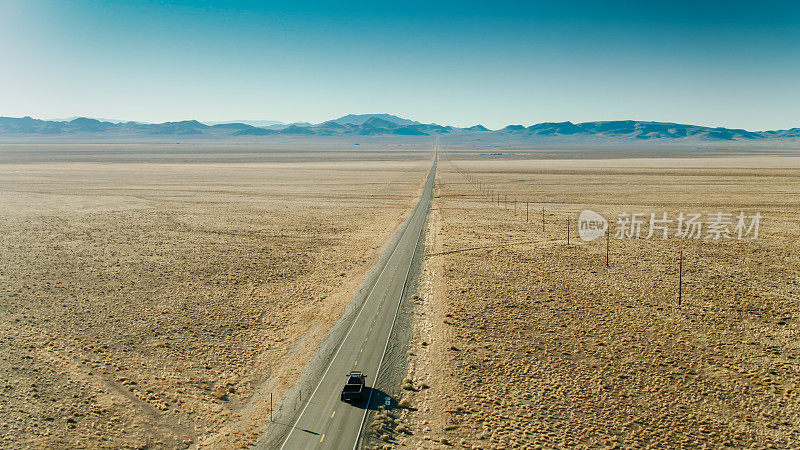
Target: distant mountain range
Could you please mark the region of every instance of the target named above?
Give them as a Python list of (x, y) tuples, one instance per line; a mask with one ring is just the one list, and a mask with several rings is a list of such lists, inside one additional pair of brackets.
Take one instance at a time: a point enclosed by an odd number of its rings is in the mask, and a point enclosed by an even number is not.
[(456, 135), (466, 139), (478, 140), (494, 137), (506, 137), (518, 139), (544, 139), (553, 137), (570, 138), (599, 137), (617, 140), (679, 140), (696, 139), (710, 141), (750, 141), (784, 139), (797, 140), (800, 136), (800, 128), (770, 131), (755, 131), (660, 122), (635, 121), (631, 120), (575, 123), (569, 122), (547, 122), (528, 126), (510, 125), (498, 130), (490, 130), (480, 125), (464, 128), (421, 123), (388, 114), (352, 114), (318, 124), (303, 123), (285, 124), (277, 123), (261, 126), (241, 122), (205, 124), (195, 120), (159, 123), (113, 122), (81, 117), (66, 121), (41, 120), (28, 117), (18, 118), (0, 117), (0, 135), (54, 135), (65, 134), (142, 135), (277, 136), (301, 135), (318, 136), (352, 135), (363, 136), (377, 135), (418, 136), (441, 135)]

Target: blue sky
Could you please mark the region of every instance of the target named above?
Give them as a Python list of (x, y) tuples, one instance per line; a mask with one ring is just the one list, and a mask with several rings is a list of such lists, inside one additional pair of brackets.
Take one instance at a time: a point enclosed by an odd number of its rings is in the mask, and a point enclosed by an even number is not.
[(337, 2), (0, 0), (0, 115), (54, 118), (78, 115), (146, 121), (261, 119), (319, 122), (349, 113), (387, 112), (421, 121), (465, 126), (481, 123), (491, 128), (548, 121), (579, 121), (629, 119), (668, 121), (752, 129), (776, 129), (800, 126), (800, 1), (698, 1), (448, 2)]

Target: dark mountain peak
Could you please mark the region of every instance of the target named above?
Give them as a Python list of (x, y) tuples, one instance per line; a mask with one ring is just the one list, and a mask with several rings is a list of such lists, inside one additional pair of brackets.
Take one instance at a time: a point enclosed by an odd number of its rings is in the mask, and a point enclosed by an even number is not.
[(409, 125), (420, 124), (418, 122), (402, 118), (386, 113), (379, 113), (375, 114), (348, 114), (332, 121), (339, 124), (344, 125), (350, 124), (355, 125), (361, 125), (373, 118), (376, 118), (391, 122), (397, 125)]
[(777, 134), (783, 137), (800, 137), (800, 128), (792, 128), (790, 129), (786, 130), (782, 130)]
[(622, 121), (604, 121), (583, 123), (579, 124), (582, 128), (601, 133), (613, 133), (617, 134), (632, 133), (635, 129), (637, 122), (630, 120), (626, 120)]
[(0, 117), (0, 133), (28, 133), (55, 134), (63, 132), (64, 123), (58, 122), (46, 121), (25, 116), (21, 118), (4, 117)]
[(520, 131), (525, 129), (525, 127), (521, 125), (509, 125), (500, 130), (501, 131)]
[(170, 122), (166, 122), (160, 125), (184, 126), (189, 127), (203, 129), (211, 128), (209, 126), (200, 122), (196, 120), (183, 120), (185, 121)]
[(73, 131), (86, 132), (100, 132), (118, 127), (114, 124), (109, 122), (103, 122), (96, 119), (83, 117), (79, 117), (67, 122)]
[(347, 127), (343, 125), (331, 120), (318, 125), (317, 128), (325, 129), (329, 129), (342, 130), (347, 128)]
[(373, 116), (363, 123), (361, 127), (384, 128), (391, 129), (396, 128), (399, 126), (397, 123), (393, 122), (377, 117)]
[(480, 124), (478, 124), (471, 127), (466, 128), (467, 130), (474, 131), (489, 131), (488, 128), (487, 128)]
[(189, 135), (202, 134), (212, 128), (195, 120), (185, 120), (187, 121), (167, 122), (159, 124), (146, 124), (141, 126), (141, 129), (152, 134), (162, 134)]
[(577, 125), (576, 125), (569, 121), (563, 122), (546, 122), (533, 125), (527, 128), (531, 134), (542, 135), (571, 135), (581, 133), (586, 133), (586, 130)]
[(295, 125), (291, 125), (277, 132), (284, 134), (313, 134), (313, 131), (308, 127), (302, 127)]

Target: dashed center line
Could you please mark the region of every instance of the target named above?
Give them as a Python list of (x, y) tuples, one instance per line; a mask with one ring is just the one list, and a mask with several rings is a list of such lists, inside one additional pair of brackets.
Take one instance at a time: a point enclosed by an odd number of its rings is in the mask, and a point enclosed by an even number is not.
[[(390, 282), (385, 284), (385, 290), (379, 303), (379, 309), (375, 311), (372, 323), (359, 350), (358, 358), (360, 358), (365, 349), (375, 325), (377, 325), (377, 317), (386, 318), (387, 314), (391, 314), (388, 309), (386, 314), (381, 311), (390, 292), (394, 295), (390, 302), (392, 307), (390, 310), (394, 310), (396, 305), (399, 310), (399, 301), (396, 297), (403, 295), (405, 288), (405, 281), (400, 285), (394, 285), (394, 279), (405, 280), (408, 278), (408, 271), (404, 268), (401, 272), (400, 265), (406, 263), (403, 256), (393, 256), (412, 243), (410, 234), (403, 230), (404, 234), (400, 236), (400, 240), (395, 243), (395, 247), (384, 266), (378, 274), (372, 287), (354, 320), (344, 337), (342, 342), (334, 353), (332, 361), (330, 362), (322, 375), (322, 378), (314, 389), (300, 413), (292, 426), (292, 429), (304, 429), (298, 426), (304, 418), (304, 414), (309, 405), (319, 405), (314, 402), (315, 395), (325, 379), (329, 369), (335, 367), (334, 362), (339, 363), (337, 357), (342, 349), (341, 355), (348, 353), (348, 347), (351, 349), (353, 345), (346, 345), (355, 343), (349, 339), (357, 338), (359, 328), (357, 326), (362, 310), (365, 314), (362, 320), (368, 320), (368, 314), (369, 308), (374, 307), (374, 292), (381, 282), (385, 283), (385, 278), (382, 270), (387, 269), (386, 265), (394, 263), (395, 269), (390, 278)], [(380, 359), (377, 363), (375, 375), (377, 377), (383, 364), (386, 353), (389, 340), (397, 318), (397, 312), (394, 312), (394, 320), (390, 316), (391, 326), (386, 330), (382, 327), (381, 332), (376, 334), (376, 339), (381, 342), (377, 345), (384, 344), (383, 340), (386, 339), (386, 344), (383, 348), (383, 353), (380, 353), (380, 349), (377, 349)], [(428, 201), (428, 195), (423, 191), (423, 195), (408, 220), (406, 228), (416, 230), (414, 227), (419, 226), (419, 217), (421, 208), (425, 201)], [(357, 447), (366, 416), (366, 409), (364, 414), (361, 418), (361, 425), (356, 429), (355, 438)], [(371, 345), (370, 351), (370, 355), (366, 355), (367, 358), (364, 369), (373, 364), (372, 358), (376, 356), (374, 350), (375, 345)], [(294, 442), (291, 440), (292, 434), (291, 429), (282, 444), (281, 449), (293, 446)], [(338, 422), (342, 422), (342, 427), (350, 425), (351, 417), (350, 411), (346, 416), (340, 416)], [(432, 183), (432, 178), (435, 168), (435, 161), (434, 166), (428, 177), (428, 181), (426, 181), (426, 189), (430, 189), (428, 185)], [(322, 433), (319, 437), (318, 446), (321, 448), (327, 433)], [(332, 410), (329, 419), (329, 428), (332, 424), (332, 421), (335, 416), (336, 410)], [(359, 360), (354, 357), (353, 370), (358, 370)], [(340, 442), (339, 429), (337, 431), (336, 441)], [(367, 400), (368, 405), (372, 397), (372, 391), (370, 391), (370, 396)], [(399, 272), (402, 277), (396, 277)], [(350, 353), (347, 357), (352, 357)], [(347, 361), (342, 361), (345, 365)], [(417, 241), (419, 240), (419, 236), (417, 236)], [(319, 411), (321, 414), (324, 410)], [(354, 330), (354, 333), (349, 333)], [(310, 421), (311, 419), (305, 420)]]

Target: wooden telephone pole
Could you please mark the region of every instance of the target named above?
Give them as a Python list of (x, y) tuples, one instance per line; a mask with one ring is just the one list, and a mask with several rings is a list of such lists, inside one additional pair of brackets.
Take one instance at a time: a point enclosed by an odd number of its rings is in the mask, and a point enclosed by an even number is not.
[(545, 209), (543, 206), (542, 211), (542, 231), (544, 234), (545, 228)]
[(682, 271), (683, 253), (681, 249), (679, 259), (679, 283), (678, 302), (678, 306), (681, 306), (682, 302)]

